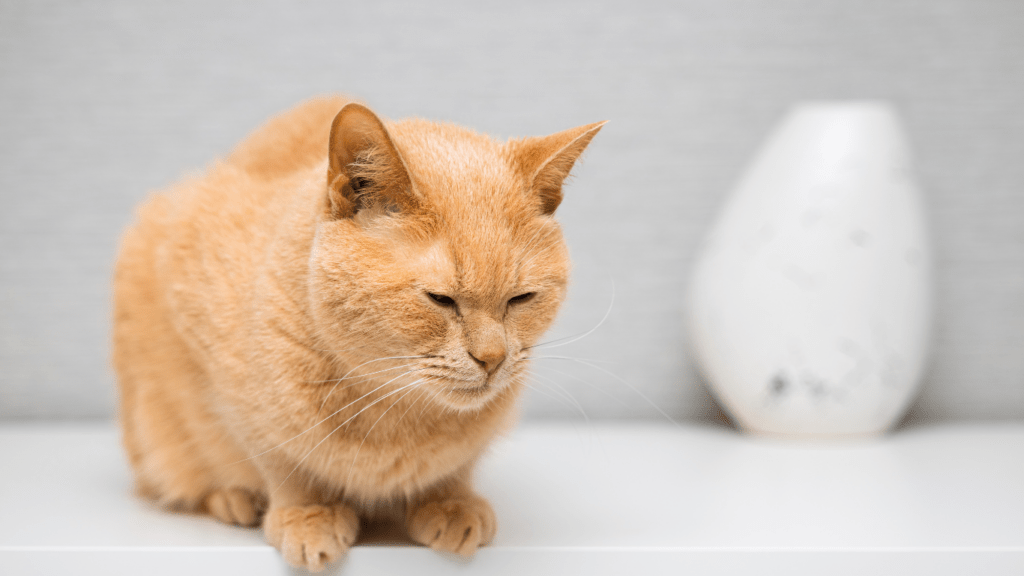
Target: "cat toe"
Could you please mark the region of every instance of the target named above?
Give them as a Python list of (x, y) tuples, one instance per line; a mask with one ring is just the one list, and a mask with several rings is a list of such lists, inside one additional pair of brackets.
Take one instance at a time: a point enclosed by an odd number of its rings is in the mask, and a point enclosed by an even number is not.
[(495, 514), (488, 502), (480, 498), (452, 499), (427, 503), (410, 515), (409, 532), (413, 539), (436, 550), (455, 553), (465, 556), (473, 555), (478, 547), (487, 544), (493, 539), (496, 528)]
[(211, 515), (225, 523), (242, 526), (255, 526), (259, 523), (263, 511), (265, 507), (264, 500), (262, 496), (244, 488), (226, 488), (215, 490), (208, 495), (204, 501), (205, 507)]
[(324, 506), (313, 505), (278, 508), (270, 511), (263, 526), (267, 540), (281, 551), (283, 558), (292, 566), (305, 568), (310, 571), (317, 572), (339, 559), (355, 541), (359, 527), (358, 517), (351, 509), (343, 505)]

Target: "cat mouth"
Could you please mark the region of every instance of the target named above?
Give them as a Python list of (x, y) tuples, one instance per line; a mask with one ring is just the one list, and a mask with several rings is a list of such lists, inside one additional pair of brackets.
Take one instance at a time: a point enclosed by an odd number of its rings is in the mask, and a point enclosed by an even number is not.
[(454, 386), (448, 389), (448, 394), (443, 395), (447, 397), (446, 403), (455, 408), (462, 410), (473, 410), (478, 409), (485, 405), (494, 395), (496, 388), (490, 381), (474, 386)]
[(482, 385), (469, 387), (454, 387), (453, 391), (469, 396), (474, 397), (472, 396), (478, 397), (486, 394), (491, 391), (492, 387), (490, 382), (486, 381)]

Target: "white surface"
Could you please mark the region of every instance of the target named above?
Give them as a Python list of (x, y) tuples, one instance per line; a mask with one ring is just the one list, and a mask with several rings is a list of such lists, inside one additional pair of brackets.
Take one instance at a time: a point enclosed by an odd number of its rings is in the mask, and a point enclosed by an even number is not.
[[(421, 548), (401, 545), (356, 546), (335, 570), (343, 574), (395, 573), (564, 574), (586, 570), (592, 574), (637, 573), (725, 573), (756, 568), (760, 574), (954, 574), (959, 573), (1024, 574), (1024, 423), (918, 427), (875, 441), (828, 444), (794, 444), (754, 439), (727, 430), (647, 424), (530, 424), (496, 446), (480, 470), (478, 484), (498, 512), (499, 530), (495, 543), (467, 562)], [(78, 574), (247, 572), (253, 574), (289, 573), (275, 551), (263, 543), (259, 530), (229, 527), (207, 518), (164, 513), (130, 496), (130, 483), (114, 427), (107, 425), (0, 425), (0, 574), (56, 573), (73, 568)]]
[(764, 433), (829, 435), (876, 434), (889, 429), (903, 414), (918, 388), (931, 332), (931, 253), (921, 196), (913, 179), (908, 146), (895, 110), (886, 102), (832, 102), (807, 102), (794, 107), (766, 141), (722, 209), (703, 246), (692, 279), (688, 310), (690, 336), (696, 357), (714, 393), (742, 427)]

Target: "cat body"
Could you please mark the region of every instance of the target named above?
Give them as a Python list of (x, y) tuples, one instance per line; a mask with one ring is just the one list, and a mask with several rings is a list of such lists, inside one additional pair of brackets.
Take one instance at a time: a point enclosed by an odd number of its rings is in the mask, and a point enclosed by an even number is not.
[(601, 123), (548, 136), (499, 143), (463, 128), (413, 119), (385, 124), (365, 107), (338, 98), (312, 100), (269, 122), (208, 172), (150, 198), (124, 237), (114, 280), (114, 365), (118, 376), (123, 439), (140, 492), (169, 506), (210, 513), (225, 522), (262, 527), (289, 563), (316, 570), (339, 557), (357, 536), (360, 518), (393, 517), (403, 520), (412, 539), (438, 549), (468, 554), (494, 537), (495, 517), (488, 503), (471, 490), (471, 469), (492, 439), (512, 424), (532, 345), (550, 325), (565, 294), (569, 262), (559, 227), (551, 216), (561, 199), (561, 183)]

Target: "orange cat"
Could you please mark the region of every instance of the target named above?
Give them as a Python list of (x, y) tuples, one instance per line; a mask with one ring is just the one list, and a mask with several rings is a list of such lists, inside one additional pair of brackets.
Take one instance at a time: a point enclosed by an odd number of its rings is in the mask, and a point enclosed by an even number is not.
[(561, 201), (563, 180), (603, 122), (547, 136), (499, 143), (461, 127), (418, 120), (384, 123), (364, 106), (336, 98), (313, 100), (269, 122), (209, 172), (149, 199), (124, 237), (115, 277), (114, 362), (120, 385), (124, 441), (140, 492), (170, 506), (207, 512), (227, 523), (264, 526), (266, 537), (291, 564), (317, 571), (340, 556), (355, 541), (361, 518), (394, 517), (403, 520), (412, 539), (437, 549), (469, 555), (495, 535), (493, 509), (470, 487), (473, 466), (490, 441), (512, 421), (528, 363), (529, 348), (550, 325), (565, 294), (569, 261), (560, 228), (551, 216)]

